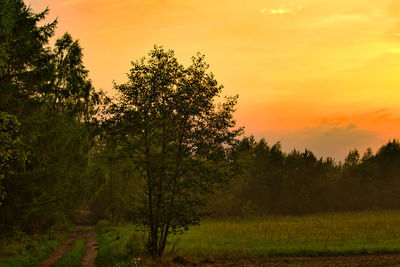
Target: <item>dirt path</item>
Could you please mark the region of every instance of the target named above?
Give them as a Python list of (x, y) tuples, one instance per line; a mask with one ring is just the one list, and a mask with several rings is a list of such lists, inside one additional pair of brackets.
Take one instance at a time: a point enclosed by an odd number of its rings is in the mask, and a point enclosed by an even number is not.
[(62, 256), (68, 252), (72, 247), (76, 238), (78, 238), (82, 233), (82, 227), (80, 226), (76, 226), (71, 234), (63, 245), (49, 257), (43, 261), (40, 265), (40, 267), (48, 267), (53, 266), (60, 260)]
[(84, 238), (86, 241), (86, 251), (84, 256), (81, 261), (81, 266), (90, 267), (95, 267), (95, 259), (97, 255), (97, 251), (98, 245), (96, 241), (97, 235), (95, 231), (93, 226), (76, 226), (71, 234), (63, 245), (48, 258), (41, 263), (39, 267), (49, 267), (53, 266), (67, 253), (72, 249), (74, 242), (77, 238)]
[(93, 226), (89, 226), (86, 236), (86, 251), (84, 256), (81, 261), (81, 266), (90, 267), (94, 267), (95, 265), (95, 260), (97, 256), (98, 250), (98, 244), (96, 240), (97, 236)]

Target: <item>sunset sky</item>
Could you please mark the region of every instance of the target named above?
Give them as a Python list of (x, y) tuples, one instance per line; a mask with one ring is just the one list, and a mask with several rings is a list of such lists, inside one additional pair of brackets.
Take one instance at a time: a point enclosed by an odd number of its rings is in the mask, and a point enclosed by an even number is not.
[(79, 41), (84, 50), (84, 61), (95, 87), (112, 93), (112, 81), (123, 82), (130, 67), (130, 61), (141, 58), (156, 44), (175, 51), (180, 62), (186, 65), (190, 62), (190, 57), (198, 51), (206, 55), (206, 59), (217, 80), (225, 86), (223, 93), (227, 95), (239, 94), (239, 103), (236, 118), (239, 125), (245, 126), (247, 135), (253, 134), (258, 138), (265, 137), (270, 144), (280, 140), (285, 150), (309, 148), (319, 156), (332, 156), (341, 161), (350, 149), (357, 147), (363, 152), (368, 147), (372, 147), (374, 151), (388, 140), (400, 136), (400, 1), (392, 0), (195, 0), (24, 0), (37, 12), (48, 6), (50, 10), (49, 19), (58, 17), (59, 22), (56, 37), (67, 31)]

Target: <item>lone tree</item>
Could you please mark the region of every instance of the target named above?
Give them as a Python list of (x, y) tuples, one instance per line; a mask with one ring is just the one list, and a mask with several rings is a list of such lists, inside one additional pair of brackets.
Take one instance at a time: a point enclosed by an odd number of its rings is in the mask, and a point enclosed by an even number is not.
[(203, 55), (198, 54), (192, 58), (192, 64), (186, 68), (178, 63), (172, 50), (167, 51), (156, 45), (147, 57), (133, 63), (126, 83), (113, 86), (119, 92), (116, 103), (110, 105), (106, 123), (110, 136), (114, 136), (114, 140), (118, 140), (118, 146), (126, 151), (132, 157), (136, 170), (143, 179), (143, 199), (135, 209), (135, 220), (147, 229), (148, 233), (147, 247), (150, 254), (154, 257), (161, 256), (166, 246), (168, 235), (181, 233), (193, 225), (197, 225), (208, 196), (228, 181), (230, 166), (230, 150), (237, 142), (236, 137), (242, 133), (242, 128), (235, 128), (235, 122), (232, 116), (238, 97), (225, 97), (223, 102), (216, 104), (216, 98), (220, 97), (222, 86), (218, 84), (212, 73), (208, 73), (208, 68)]

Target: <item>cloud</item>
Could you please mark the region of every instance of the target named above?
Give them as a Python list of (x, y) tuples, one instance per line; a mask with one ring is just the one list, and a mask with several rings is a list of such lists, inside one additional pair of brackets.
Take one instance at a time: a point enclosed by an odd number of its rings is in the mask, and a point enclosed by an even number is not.
[(271, 14), (278, 14), (282, 15), (283, 14), (287, 14), (294, 13), (294, 10), (285, 8), (281, 8), (279, 9), (272, 9), (268, 12)]
[(374, 110), (370, 112), (354, 113), (353, 114), (341, 115), (326, 116), (315, 120), (315, 123), (318, 123), (319, 127), (323, 127), (327, 128), (332, 127), (336, 127), (346, 125), (352, 125), (356, 124), (360, 125), (360, 123), (368, 124), (369, 125), (373, 125), (379, 122), (385, 123), (390, 121), (392, 122), (399, 123), (399, 119), (395, 117), (393, 111), (387, 108), (379, 108), (381, 109)]
[(275, 8), (271, 9), (265, 8), (260, 11), (261, 13), (265, 13), (267, 12), (270, 14), (275, 15), (279, 15), (290, 14), (294, 13), (303, 9), (303, 6), (301, 5), (296, 8), (288, 8), (284, 5), (279, 8)]
[(320, 124), (312, 127), (308, 127), (301, 130), (283, 133), (281, 132), (271, 132), (256, 137), (265, 137), (270, 143), (280, 141), (284, 151), (288, 152), (295, 148), (299, 150), (309, 149), (315, 153), (318, 157), (332, 157), (338, 160), (343, 161), (346, 156), (351, 149), (357, 148), (361, 153), (369, 147), (376, 149), (385, 142), (379, 135), (371, 131), (361, 129), (353, 124), (348, 124), (344, 126), (335, 126), (334, 123), (328, 122), (321, 122)]

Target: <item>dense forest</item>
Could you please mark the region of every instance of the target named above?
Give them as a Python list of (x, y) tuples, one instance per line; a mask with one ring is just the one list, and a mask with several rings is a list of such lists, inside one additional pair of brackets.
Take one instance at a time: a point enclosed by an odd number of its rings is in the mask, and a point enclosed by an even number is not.
[(220, 193), (212, 205), (216, 215), (223, 216), (245, 216), (261, 214), (301, 214), (319, 212), (364, 210), (387, 209), (400, 209), (399, 189), (400, 191), (400, 144), (398, 140), (390, 141), (379, 149), (375, 155), (370, 148), (361, 156), (357, 149), (350, 151), (343, 162), (336, 162), (331, 158), (317, 158), (309, 149), (302, 152), (295, 150), (289, 153), (282, 152), (280, 144), (268, 145), (265, 140), (256, 140), (252, 137), (244, 137), (235, 149), (235, 156), (237, 171), (232, 179), (229, 191)]
[(162, 255), (169, 233), (180, 233), (199, 223), (201, 216), (227, 217), (232, 216), (256, 216), (264, 214), (289, 214), (296, 215), (319, 212), (386, 209), (400, 209), (400, 142), (396, 140), (389, 141), (374, 154), (369, 148), (362, 156), (358, 150), (350, 151), (343, 163), (330, 158), (319, 158), (310, 150), (283, 152), (279, 143), (269, 144), (263, 139), (242, 136), (243, 129), (235, 125), (233, 115), (238, 97), (228, 97), (219, 103), (214, 100), (221, 96), (222, 88), (208, 70), (204, 57), (199, 54), (193, 57), (191, 66), (185, 67), (179, 64), (172, 51), (156, 46), (146, 58), (132, 63), (127, 83), (114, 85), (115, 97), (107, 96), (92, 86), (88, 71), (82, 63), (82, 47), (67, 32), (50, 47), (49, 39), (54, 36), (57, 22), (43, 23), (49, 10), (36, 14), (21, 1), (2, 0), (0, 8), (0, 232), (4, 237), (22, 231), (29, 234), (43, 232), (55, 225), (72, 219), (75, 211), (84, 204), (90, 208), (93, 222), (101, 218), (116, 222), (126, 220), (145, 226), (149, 230), (148, 246), (151, 254)]
[(36, 14), (21, 1), (1, 1), (0, 62), (0, 120), (1, 124), (0, 141), (0, 193), (0, 227), (2, 234), (20, 230), (30, 232), (38, 232), (65, 219), (81, 201), (87, 200), (94, 181), (90, 166), (90, 153), (96, 145), (96, 107), (100, 102), (101, 94), (95, 91), (88, 77), (88, 72), (82, 64), (82, 50), (77, 41), (67, 34), (56, 40), (54, 47), (49, 46), (49, 38), (53, 36), (57, 21), (45, 24), (43, 22), (49, 10)]

